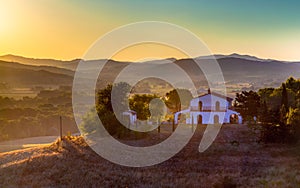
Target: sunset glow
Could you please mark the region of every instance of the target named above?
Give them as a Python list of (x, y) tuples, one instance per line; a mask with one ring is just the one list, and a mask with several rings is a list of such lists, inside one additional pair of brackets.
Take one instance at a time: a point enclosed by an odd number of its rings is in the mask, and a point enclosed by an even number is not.
[[(0, 0), (0, 55), (11, 54), (41, 58), (69, 59), (80, 58), (96, 40), (113, 29), (131, 23), (150, 20), (169, 22), (186, 28), (195, 34), (205, 42), (214, 54), (226, 54), (237, 53), (253, 55), (263, 58), (268, 58), (284, 60), (300, 60), (299, 52), (295, 49), (300, 49), (300, 26), (299, 22), (300, 14), (298, 10), (299, 1), (272, 1), (272, 3), (257, 1), (246, 2), (234, 1), (166, 1), (162, 2), (158, 1), (91, 1), (87, 2), (81, 1), (36, 1), (32, 0), (24, 1), (14, 0), (10, 1)], [(132, 52), (116, 56), (120, 60), (131, 60), (140, 51), (135, 48)], [(173, 56), (179, 58), (185, 56), (180, 56), (175, 52), (157, 56), (159, 57)], [(156, 51), (164, 51), (158, 47)]]

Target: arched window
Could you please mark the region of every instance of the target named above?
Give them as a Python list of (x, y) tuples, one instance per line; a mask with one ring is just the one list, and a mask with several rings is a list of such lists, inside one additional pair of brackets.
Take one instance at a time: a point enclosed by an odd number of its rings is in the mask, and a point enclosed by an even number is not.
[(202, 124), (203, 120), (202, 119), (202, 115), (199, 115), (198, 118), (198, 122), (197, 123), (198, 125)]
[(214, 110), (219, 111), (220, 109), (220, 102), (218, 101), (216, 101), (215, 107), (216, 109)]
[(219, 124), (219, 117), (220, 116), (216, 115), (214, 117), (214, 124)]
[(203, 105), (202, 101), (199, 101), (198, 105), (199, 107), (199, 111), (202, 111), (203, 107)]

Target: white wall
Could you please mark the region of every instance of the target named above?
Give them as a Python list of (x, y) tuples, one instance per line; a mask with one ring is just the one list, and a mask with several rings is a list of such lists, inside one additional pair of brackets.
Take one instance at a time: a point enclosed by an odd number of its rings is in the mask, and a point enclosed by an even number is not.
[(228, 122), (223, 120), (225, 120), (224, 118), (226, 113), (224, 112), (191, 112), (190, 114), (190, 118), (186, 118), (186, 123), (188, 124), (192, 124), (192, 119), (193, 117), (193, 122), (194, 124), (198, 124), (198, 118), (200, 114), (202, 117), (202, 124), (214, 124), (214, 118), (216, 114), (219, 118), (219, 123), (226, 123)]
[(201, 101), (203, 105), (204, 109), (206, 107), (215, 107), (217, 101), (221, 102), (220, 103), (220, 108), (230, 107), (230, 103), (224, 98), (223, 98), (209, 94), (196, 98), (192, 99), (190, 103), (190, 106), (194, 108), (199, 108), (199, 101)]

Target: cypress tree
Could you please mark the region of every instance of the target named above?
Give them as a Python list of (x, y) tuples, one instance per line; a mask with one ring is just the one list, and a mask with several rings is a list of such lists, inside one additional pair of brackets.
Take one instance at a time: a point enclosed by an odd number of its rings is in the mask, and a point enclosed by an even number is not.
[(286, 86), (284, 82), (282, 85), (282, 94), (281, 103), (281, 107), (282, 107), (286, 108), (284, 109), (287, 113), (288, 109), (288, 96)]

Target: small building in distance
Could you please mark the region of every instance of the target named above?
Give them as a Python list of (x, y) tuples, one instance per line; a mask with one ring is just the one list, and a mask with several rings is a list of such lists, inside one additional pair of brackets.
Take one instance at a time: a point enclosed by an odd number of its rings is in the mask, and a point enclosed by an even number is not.
[(127, 122), (126, 123), (126, 125), (131, 125), (136, 123), (137, 119), (137, 113), (135, 111), (131, 110), (128, 110), (122, 113), (123, 117), (123, 121)]

